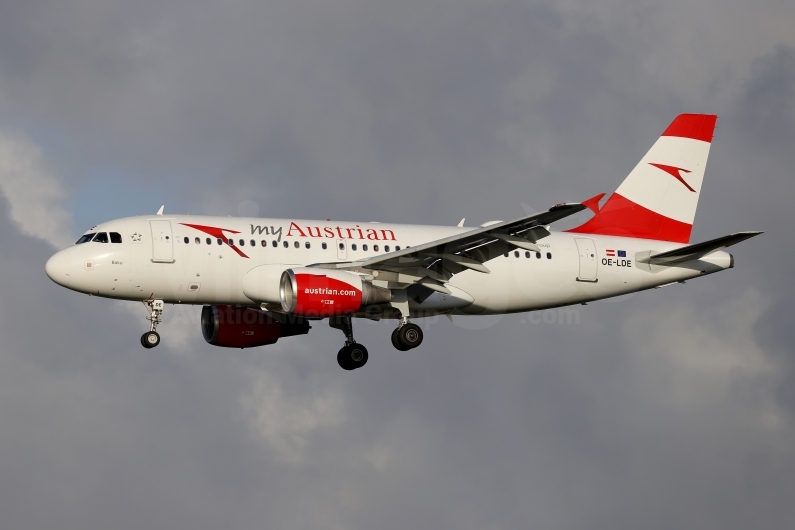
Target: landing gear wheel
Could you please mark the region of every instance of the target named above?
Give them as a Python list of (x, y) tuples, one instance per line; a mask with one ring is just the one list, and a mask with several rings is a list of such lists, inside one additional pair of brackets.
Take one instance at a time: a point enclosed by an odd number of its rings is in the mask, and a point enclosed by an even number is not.
[(143, 334), (141, 338), (141, 344), (147, 349), (156, 347), (160, 342), (160, 337), (158, 333), (154, 331), (150, 331)]
[(417, 324), (408, 323), (397, 329), (397, 340), (401, 345), (410, 349), (418, 347), (422, 343), (423, 337), (423, 333), (421, 329)]
[(150, 323), (150, 331), (143, 334), (141, 338), (141, 343), (143, 347), (149, 349), (157, 346), (160, 342), (160, 336), (156, 331), (157, 327), (162, 321), (162, 315), (164, 308), (164, 304), (163, 300), (150, 299), (142, 301), (149, 314), (146, 318)]
[(367, 349), (360, 344), (356, 343), (343, 347), (339, 352), (337, 358), (339, 366), (346, 370), (353, 370), (361, 367), (365, 365), (369, 357)]
[(399, 328), (396, 328), (391, 335), (391, 341), (393, 345), (397, 350), (402, 351), (406, 351), (411, 348), (402, 344), (399, 339)]

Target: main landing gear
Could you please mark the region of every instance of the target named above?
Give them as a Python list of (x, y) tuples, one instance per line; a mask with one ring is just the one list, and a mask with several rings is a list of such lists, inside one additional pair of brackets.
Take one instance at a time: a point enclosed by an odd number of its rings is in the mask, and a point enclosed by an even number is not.
[(351, 316), (339, 316), (329, 318), (329, 325), (334, 328), (343, 331), (346, 337), (345, 346), (338, 351), (337, 360), (340, 367), (346, 370), (354, 370), (360, 368), (365, 365), (369, 357), (367, 349), (362, 345), (357, 343), (353, 337)]
[(150, 330), (141, 336), (141, 343), (143, 347), (148, 349), (156, 347), (160, 342), (160, 336), (156, 331), (157, 325), (162, 322), (162, 315), (164, 307), (164, 302), (161, 300), (145, 300), (143, 303), (150, 314), (145, 318), (150, 321)]
[[(346, 370), (353, 370), (363, 367), (369, 357), (367, 349), (362, 345), (357, 343), (353, 337), (351, 317), (346, 316), (329, 317), (329, 325), (344, 332), (346, 338), (345, 345), (338, 351), (337, 360), (340, 366)], [(395, 348), (401, 351), (406, 351), (420, 346), (423, 339), (423, 332), (418, 325), (410, 323), (407, 318), (401, 318), (399, 327), (392, 332), (391, 340)]]
[(418, 325), (409, 322), (405, 318), (401, 320), (400, 326), (392, 332), (391, 339), (393, 346), (400, 351), (406, 351), (417, 347), (422, 343), (423, 337), (423, 333), (421, 329)]

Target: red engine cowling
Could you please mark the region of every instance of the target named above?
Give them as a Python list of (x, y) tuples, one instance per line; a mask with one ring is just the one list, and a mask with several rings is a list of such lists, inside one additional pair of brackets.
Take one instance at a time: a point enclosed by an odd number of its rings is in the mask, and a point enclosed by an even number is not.
[(368, 305), (386, 303), (391, 300), (391, 290), (374, 286), (355, 273), (327, 269), (307, 268), (287, 269), (282, 275), (280, 283), (280, 299), (283, 311), (291, 314), (309, 317), (327, 317), (354, 313)]
[(204, 306), (202, 310), (201, 319), (202, 332), (205, 339), (209, 344), (224, 347), (244, 348), (261, 346), (275, 343), (279, 338), (308, 333), (310, 326), (308, 321), (304, 319), (262, 311), (252, 308), (229, 306)]

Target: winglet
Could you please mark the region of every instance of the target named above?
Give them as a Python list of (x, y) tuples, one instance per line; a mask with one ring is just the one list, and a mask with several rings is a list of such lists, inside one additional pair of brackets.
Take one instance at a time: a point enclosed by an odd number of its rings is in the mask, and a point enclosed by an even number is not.
[(461, 218), (463, 219), (459, 222), (457, 226), (459, 227), (463, 227), (464, 226), (465, 218)]
[(156, 215), (163, 215), (164, 208), (164, 204), (163, 206), (162, 204)]
[(596, 214), (599, 210), (599, 203), (606, 193), (602, 193), (598, 195), (584, 201), (582, 201), (582, 204), (593, 211)]

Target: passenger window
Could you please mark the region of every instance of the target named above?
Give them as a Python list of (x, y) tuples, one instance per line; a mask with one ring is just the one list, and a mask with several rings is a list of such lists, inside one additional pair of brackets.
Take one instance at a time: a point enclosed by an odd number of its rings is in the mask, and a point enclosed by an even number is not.
[(547, 259), (552, 259), (552, 254), (548, 252), (546, 254)]
[(266, 248), (267, 244), (266, 240), (262, 240), (261, 242), (261, 246)]
[(343, 243), (339, 243), (339, 248), (340, 250), (344, 250), (345, 248), (345, 244)]
[(119, 244), (122, 243), (122, 239), (121, 234), (114, 232), (110, 232), (110, 237), (111, 243), (115, 243)]
[(326, 250), (328, 246), (327, 243), (323, 242), (322, 245), (321, 244), (323, 250)]
[(395, 246), (395, 251), (400, 251), (400, 246), (395, 245), (397, 246)]
[(77, 245), (90, 241), (94, 237), (95, 233), (90, 233), (82, 236), (79, 239), (75, 244)]
[(250, 243), (251, 246), (254, 247), (256, 246), (256, 244), (255, 240), (251, 240)]
[(385, 245), (384, 250), (385, 248), (385, 252), (390, 252), (390, 248), (389, 245)]
[(228, 238), (228, 242), (229, 246), (233, 246), (235, 245), (234, 240), (230, 238), (229, 240)]
[(514, 256), (517, 258), (519, 258), (520, 254), (518, 251), (514, 251)]
[(275, 240), (272, 241), (272, 246), (275, 247), (279, 246), (278, 245), (277, 241)]
[(217, 238), (217, 243), (218, 245), (222, 245), (223, 244), (223, 240), (221, 238)]
[(189, 238), (185, 236), (183, 240), (185, 244), (189, 244)]
[(206, 244), (209, 245), (211, 244), (211, 240), (210, 238), (206, 238)]
[(541, 259), (541, 254), (540, 252), (536, 252), (536, 257), (537, 259)]
[(294, 247), (296, 248), (300, 248), (300, 243), (297, 241), (294, 242)]
[(311, 247), (311, 244), (308, 242), (305, 243), (305, 248), (308, 249), (312, 248)]
[(531, 255), (529, 251), (526, 251), (525, 253), (525, 257), (528, 258), (530, 258), (530, 254)]
[(368, 249), (368, 245), (367, 244), (363, 244), (362, 246), (362, 250), (365, 251), (369, 250)]
[(373, 246), (373, 250), (376, 252), (380, 251), (379, 250), (379, 244), (378, 246), (377, 244)]
[(508, 258), (509, 257), (509, 253), (505, 253), (504, 256), (504, 257)]
[(289, 248), (289, 244), (288, 241), (284, 241), (283, 244), (284, 248)]
[(103, 243), (107, 243), (109, 242), (107, 233), (103, 232), (102, 232), (100, 233), (99, 233), (94, 237), (93, 242)]
[(241, 246), (245, 246), (245, 241), (241, 239), (240, 241), (239, 239), (239, 245)]

